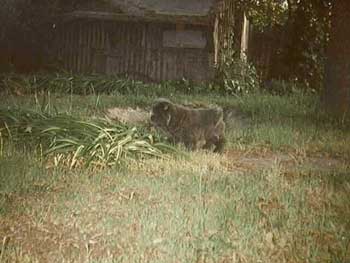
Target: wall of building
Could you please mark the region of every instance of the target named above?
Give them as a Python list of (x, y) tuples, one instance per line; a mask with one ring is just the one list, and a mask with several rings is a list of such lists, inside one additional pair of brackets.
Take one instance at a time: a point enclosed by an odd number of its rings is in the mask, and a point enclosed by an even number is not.
[(56, 47), (59, 61), (65, 69), (75, 72), (84, 73), (100, 73), (128, 75), (132, 78), (149, 81), (178, 80), (184, 78), (198, 82), (208, 80), (213, 77), (213, 62), (214, 56), (213, 52), (212, 33), (206, 28), (202, 26), (176, 25), (171, 24), (130, 22), (90, 20), (80, 20), (66, 23), (57, 28)]

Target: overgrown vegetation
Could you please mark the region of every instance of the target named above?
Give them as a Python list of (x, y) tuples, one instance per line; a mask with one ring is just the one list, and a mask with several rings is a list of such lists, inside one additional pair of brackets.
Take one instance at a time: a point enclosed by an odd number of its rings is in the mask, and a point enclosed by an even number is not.
[(170, 81), (159, 84), (146, 84), (140, 81), (137, 81), (126, 78), (121, 78), (112, 75), (108, 76), (104, 75), (91, 75), (89, 76), (64, 73), (60, 73), (56, 74), (38, 74), (34, 75), (12, 74), (4, 74), (0, 76), (0, 90), (21, 95), (39, 92), (52, 92), (68, 94), (79, 94), (83, 95), (92, 94), (121, 94), (125, 95), (132, 94), (136, 96), (140, 95), (155, 96), (159, 96), (165, 93), (165, 90), (168, 94), (177, 93), (189, 94), (198, 93), (203, 93), (208, 94), (214, 91), (225, 93), (225, 91), (216, 86), (201, 84), (203, 85), (195, 85), (191, 82), (186, 80), (178, 81)]
[(241, 59), (234, 56), (227, 55), (223, 56), (224, 60), (219, 66), (217, 70), (217, 86), (218, 86), (217, 90), (225, 94), (230, 95), (240, 94), (245, 93), (245, 94), (250, 93), (256, 92), (260, 87), (260, 80), (253, 64), (246, 62), (242, 61)]
[[(264, 54), (254, 54), (250, 57), (254, 62), (260, 64), (258, 67), (259, 75), (264, 74), (264, 81), (269, 81), (279, 79), (287, 81), (295, 81), (311, 89), (322, 91), (324, 76), (324, 70), (326, 51), (326, 47), (329, 39), (330, 23), (330, 15), (334, 4), (334, 0), (314, 0), (306, 1), (290, 0), (286, 1), (264, 0), (260, 1), (252, 0), (245, 1), (239, 0), (235, 0), (235, 7), (237, 16), (241, 16), (244, 11), (251, 22), (253, 30), (252, 34), (253, 38), (250, 43), (250, 49), (255, 49), (254, 46), (267, 46), (265, 50)], [(241, 20), (237, 19), (237, 26), (241, 27)], [(260, 35), (261, 38), (254, 38), (254, 35)]]
[[(104, 85), (102, 77), (62, 76), (26, 76), (13, 75), (2, 78), (0, 122), (7, 124), (1, 126), (0, 149), (0, 258), (2, 262), (42, 262), (63, 261), (78, 262), (83, 260), (91, 262), (303, 262), (346, 262), (350, 260), (349, 187), (350, 136), (347, 122), (334, 122), (320, 109), (317, 95), (296, 89), (283, 96), (262, 91), (231, 95), (219, 92), (199, 92), (189, 84), (187, 88), (168, 83), (161, 85), (146, 85), (137, 82), (138, 92), (131, 82), (106, 78)], [(201, 151), (180, 155), (176, 158), (162, 158), (164, 153), (173, 152), (173, 148), (162, 145), (163, 139), (141, 127), (135, 128), (103, 121), (104, 110), (113, 107), (140, 107), (148, 109), (155, 96), (166, 96), (177, 102), (202, 105), (217, 104), (224, 107), (227, 126), (227, 143), (225, 152), (220, 155)], [(71, 166), (80, 167), (92, 158), (89, 169), (66, 169)], [(119, 160), (117, 152), (121, 147), (123, 151)], [(146, 158), (150, 152), (158, 158)], [(120, 160), (124, 165), (115, 165)]]
[(149, 96), (157, 96), (177, 94), (200, 94), (233, 95), (256, 92), (259, 88), (259, 80), (253, 65), (245, 63), (238, 59), (233, 61), (227, 61), (226, 65), (221, 67), (216, 83), (200, 84), (195, 84), (190, 81), (184, 79), (180, 81), (167, 81), (160, 84), (146, 84), (140, 81), (133, 80), (126, 78), (121, 78), (117, 76), (95, 75), (86, 76), (82, 75), (64, 73), (27, 75), (21, 74), (6, 74), (0, 75), (0, 90), (19, 95), (30, 94), (37, 92), (54, 92), (58, 93), (86, 95), (91, 94), (120, 94), (127, 95), (129, 94)]

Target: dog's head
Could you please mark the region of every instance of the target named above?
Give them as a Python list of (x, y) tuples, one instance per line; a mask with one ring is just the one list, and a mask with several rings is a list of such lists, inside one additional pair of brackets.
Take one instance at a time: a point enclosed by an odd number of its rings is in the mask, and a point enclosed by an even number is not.
[(174, 105), (170, 100), (162, 98), (159, 98), (154, 101), (151, 112), (151, 120), (152, 124), (159, 127), (164, 128), (168, 127), (172, 118), (172, 116)]

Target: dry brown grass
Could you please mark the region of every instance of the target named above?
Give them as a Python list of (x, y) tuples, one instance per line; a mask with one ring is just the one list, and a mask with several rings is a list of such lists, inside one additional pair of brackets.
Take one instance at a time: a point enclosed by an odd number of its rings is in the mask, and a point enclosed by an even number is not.
[[(192, 153), (189, 159), (181, 158), (166, 160), (149, 160), (142, 162), (130, 162), (125, 171), (111, 170), (96, 174), (69, 172), (61, 175), (51, 186), (51, 191), (43, 194), (14, 196), (8, 213), (0, 216), (0, 236), (3, 241), (1, 256), (3, 262), (192, 262), (343, 262), (349, 259), (350, 208), (349, 203), (350, 184), (347, 178), (342, 184), (334, 183), (331, 174), (322, 175), (309, 167), (307, 159), (298, 164), (293, 158), (265, 152), (259, 157), (259, 153), (228, 150), (224, 156), (201, 152)], [(339, 174), (347, 169), (346, 165), (336, 161), (333, 170)], [(295, 162), (292, 170), (290, 162)]]

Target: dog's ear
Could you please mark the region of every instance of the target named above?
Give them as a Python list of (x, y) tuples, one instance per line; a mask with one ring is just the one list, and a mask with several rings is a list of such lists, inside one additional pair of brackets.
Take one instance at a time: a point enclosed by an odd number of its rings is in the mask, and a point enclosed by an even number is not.
[(167, 112), (171, 110), (173, 106), (173, 104), (169, 101), (165, 101), (163, 104), (163, 110)]

